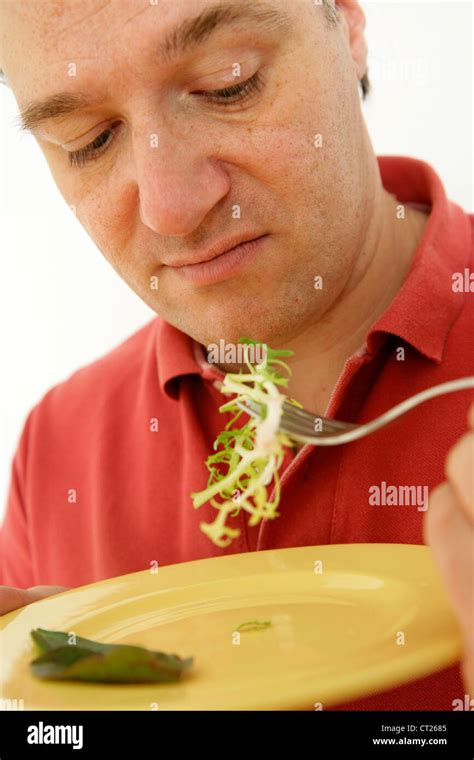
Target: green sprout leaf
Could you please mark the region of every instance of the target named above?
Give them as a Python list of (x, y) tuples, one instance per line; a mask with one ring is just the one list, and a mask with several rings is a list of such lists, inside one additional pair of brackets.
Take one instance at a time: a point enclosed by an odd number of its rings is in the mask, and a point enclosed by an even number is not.
[(180, 679), (183, 674), (192, 664), (193, 658), (183, 659), (173, 654), (171, 655), (137, 646), (105, 644), (80, 637), (74, 637), (75, 644), (70, 643), (71, 634), (41, 629), (35, 629), (29, 632), (42, 654), (30, 663), (31, 670), (34, 676), (44, 679), (89, 681), (107, 683), (135, 683), (174, 682)]
[(254, 620), (250, 621), (240, 624), (235, 630), (238, 632), (251, 632), (263, 630), (271, 626), (271, 621), (266, 620), (264, 621)]
[[(216, 439), (213, 448), (215, 452), (207, 458), (206, 465), (210, 474), (206, 488), (199, 492), (190, 494), (195, 509), (208, 502), (218, 512), (213, 522), (200, 524), (201, 529), (217, 546), (226, 547), (240, 534), (240, 530), (228, 524), (228, 520), (239, 515), (242, 510), (249, 515), (248, 526), (255, 526), (263, 519), (274, 519), (280, 514), (276, 511), (280, 500), (280, 484), (278, 472), (283, 462), (286, 447), (295, 446), (291, 438), (279, 430), (282, 407), (286, 397), (278, 388), (287, 388), (291, 370), (283, 359), (291, 356), (293, 351), (272, 349), (266, 346), (266, 363), (254, 366), (248, 360), (250, 352), (246, 351), (246, 364), (249, 372), (227, 373), (221, 387), (221, 393), (235, 397), (220, 407), (222, 413), (233, 413), (233, 417)], [(249, 400), (259, 404), (262, 414), (258, 419), (253, 417), (241, 427), (233, 427), (243, 413), (236, 403)], [(262, 344), (242, 337), (238, 342), (248, 346)], [(270, 488), (274, 490), (270, 499)]]

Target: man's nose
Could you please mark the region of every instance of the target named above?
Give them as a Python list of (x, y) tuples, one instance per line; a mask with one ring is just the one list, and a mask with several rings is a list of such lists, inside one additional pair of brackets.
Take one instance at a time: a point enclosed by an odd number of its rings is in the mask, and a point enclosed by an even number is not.
[(137, 183), (138, 183), (140, 216), (143, 223), (156, 233), (162, 235), (185, 236), (196, 230), (207, 215), (219, 201), (228, 194), (230, 187), (230, 178), (223, 164), (217, 159), (205, 153), (195, 140), (168, 140), (164, 136), (155, 147), (144, 146), (136, 151)]

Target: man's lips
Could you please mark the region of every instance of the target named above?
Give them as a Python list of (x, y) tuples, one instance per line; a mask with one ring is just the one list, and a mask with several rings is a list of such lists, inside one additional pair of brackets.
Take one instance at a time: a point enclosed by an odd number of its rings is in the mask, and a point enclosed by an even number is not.
[(242, 237), (234, 242), (219, 245), (209, 249), (198, 258), (198, 253), (190, 263), (175, 263), (167, 265), (179, 276), (196, 284), (211, 284), (226, 279), (235, 275), (246, 265), (269, 238), (268, 234)]
[(250, 242), (264, 236), (262, 233), (250, 233), (240, 235), (215, 244), (204, 251), (198, 251), (184, 258), (169, 262), (162, 262), (167, 266), (175, 268), (181, 267), (198, 265), (210, 261), (219, 256), (230, 251), (245, 242)]

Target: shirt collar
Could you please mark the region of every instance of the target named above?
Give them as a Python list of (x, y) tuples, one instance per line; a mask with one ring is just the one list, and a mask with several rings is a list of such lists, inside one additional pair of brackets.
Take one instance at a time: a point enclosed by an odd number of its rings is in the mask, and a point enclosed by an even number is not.
[(204, 379), (216, 380), (222, 378), (223, 374), (217, 367), (210, 365), (204, 357), (203, 346), (189, 336), (159, 317), (156, 321), (156, 348), (158, 378), (161, 390), (172, 398), (177, 399), (179, 392), (178, 378), (187, 375), (200, 375)]
[[(456, 204), (448, 200), (441, 180), (432, 167), (423, 161), (407, 157), (379, 156), (377, 159), (384, 188), (403, 203), (428, 207), (430, 215), (404, 283), (387, 309), (370, 329), (367, 336), (368, 353), (373, 353), (388, 334), (396, 335), (431, 360), (441, 363), (447, 335), (463, 304), (466, 295), (452, 291), (453, 273), (462, 272), (468, 267), (471, 233), (469, 216)], [(177, 398), (179, 390), (178, 378), (185, 375), (199, 374), (203, 379), (217, 379), (222, 377), (222, 373), (206, 361), (199, 343), (159, 317), (156, 321), (156, 338), (158, 377), (161, 389), (172, 398)]]
[(466, 294), (453, 291), (453, 273), (458, 272), (462, 273), (469, 263), (471, 231), (470, 217), (456, 204), (448, 200), (442, 183), (436, 172), (425, 162), (411, 158), (383, 156), (378, 161), (384, 187), (402, 203), (431, 206), (431, 212), (404, 283), (387, 309), (370, 329), (367, 338), (367, 347), (371, 354), (387, 334), (395, 335), (407, 342), (429, 359), (441, 363), (448, 333), (463, 305)]

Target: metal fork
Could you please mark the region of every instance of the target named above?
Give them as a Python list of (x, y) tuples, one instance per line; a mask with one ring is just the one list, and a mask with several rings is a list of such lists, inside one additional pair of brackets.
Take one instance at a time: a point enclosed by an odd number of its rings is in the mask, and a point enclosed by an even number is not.
[[(387, 425), (410, 410), (432, 398), (454, 392), (474, 388), (474, 376), (458, 379), (433, 386), (416, 394), (401, 402), (370, 422), (362, 424), (347, 423), (322, 417), (298, 407), (286, 400), (283, 405), (283, 409), (279, 427), (281, 431), (288, 434), (293, 440), (313, 444), (328, 446), (333, 446), (351, 442), (366, 436)], [(254, 401), (238, 402), (239, 408), (254, 417), (260, 417), (260, 405)]]

